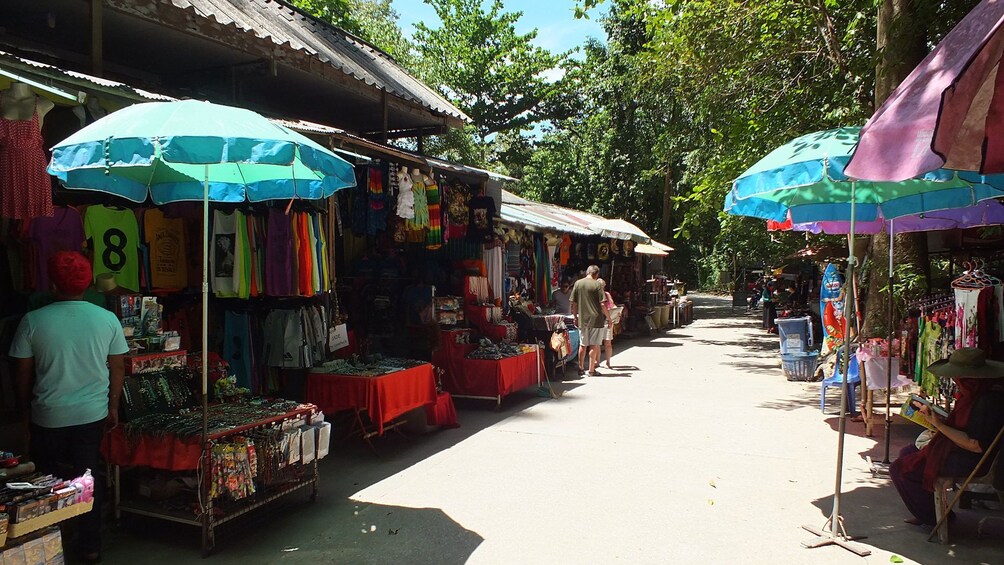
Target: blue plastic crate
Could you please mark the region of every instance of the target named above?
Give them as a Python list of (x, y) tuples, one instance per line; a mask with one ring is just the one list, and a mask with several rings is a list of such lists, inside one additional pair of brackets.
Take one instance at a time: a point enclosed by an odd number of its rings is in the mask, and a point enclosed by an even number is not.
[(816, 370), (818, 362), (818, 352), (814, 351), (805, 353), (790, 353), (781, 355), (783, 372), (788, 381), (810, 381), (814, 380)]
[(777, 325), (780, 344), (780, 354), (799, 353), (805, 353), (810, 351), (814, 344), (814, 337), (812, 331), (812, 320), (808, 317), (797, 317), (793, 318), (778, 318), (774, 321)]

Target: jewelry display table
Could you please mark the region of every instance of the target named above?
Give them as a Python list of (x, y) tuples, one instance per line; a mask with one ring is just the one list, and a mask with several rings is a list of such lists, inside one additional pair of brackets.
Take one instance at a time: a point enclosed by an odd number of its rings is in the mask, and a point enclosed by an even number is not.
[[(311, 487), (311, 499), (317, 498), (319, 475), (316, 456), (306, 463), (296, 463), (274, 468), (277, 447), (263, 442), (260, 446), (256, 444), (258, 468), (269, 469), (269, 480), (256, 489), (255, 493), (241, 500), (230, 501), (216, 500), (211, 494), (211, 486), (220, 477), (213, 476), (210, 455), (214, 445), (225, 444), (244, 438), (285, 430), (300, 429), (313, 423), (312, 418), (318, 414), (317, 406), (303, 404), (289, 411), (211, 432), (203, 444), (199, 434), (193, 437), (170, 433), (129, 433), (127, 423), (114, 428), (107, 434), (101, 450), (112, 469), (113, 490), (115, 515), (118, 520), (123, 512), (202, 527), (202, 549), (206, 555), (215, 547), (215, 528), (284, 496)], [(122, 494), (122, 473), (124, 468), (140, 467), (170, 471), (194, 471), (198, 479), (198, 499), (187, 509), (170, 509), (156, 502), (139, 499), (124, 500)], [(228, 404), (209, 405), (210, 419), (228, 409)], [(202, 412), (195, 411), (175, 420), (175, 423), (189, 417), (201, 423)]]

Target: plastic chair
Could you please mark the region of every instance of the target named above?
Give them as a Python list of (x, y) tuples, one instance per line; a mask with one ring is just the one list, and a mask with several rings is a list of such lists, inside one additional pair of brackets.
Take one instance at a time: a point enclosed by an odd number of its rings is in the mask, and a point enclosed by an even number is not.
[[(856, 408), (856, 389), (861, 383), (859, 364), (857, 358), (857, 354), (852, 354), (848, 366), (848, 373), (849, 377), (847, 382), (849, 393), (845, 407), (851, 415), (857, 415)], [(821, 383), (820, 410), (825, 413), (825, 405), (826, 391), (828, 387), (841, 387), (843, 383), (843, 377), (841, 371), (841, 365), (843, 350), (838, 353), (833, 375), (824, 379)]]

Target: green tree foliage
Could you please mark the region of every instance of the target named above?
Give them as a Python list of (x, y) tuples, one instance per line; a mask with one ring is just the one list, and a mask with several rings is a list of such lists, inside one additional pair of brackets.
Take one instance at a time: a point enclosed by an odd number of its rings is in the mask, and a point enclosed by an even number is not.
[(362, 31), (360, 23), (354, 16), (352, 9), (357, 0), (288, 0), (290, 4), (310, 15), (339, 27), (351, 33), (358, 34)]
[(425, 65), (425, 78), (440, 88), (441, 92), (471, 118), (480, 143), (484, 148), (493, 134), (523, 130), (540, 120), (540, 107), (550, 88), (543, 73), (557, 65), (559, 58), (531, 43), (537, 33), (517, 34), (514, 25), (523, 14), (519, 12), (504, 12), (502, 0), (494, 0), (486, 11), (480, 0), (425, 0), (435, 9), (440, 25), (434, 28), (424, 22), (417, 24), (415, 40)]
[(406, 69), (414, 71), (418, 68), (420, 62), (413, 43), (404, 36), (399, 24), (399, 14), (392, 8), (392, 0), (347, 0), (350, 4), (353, 19), (359, 23), (360, 36), (395, 58)]
[(414, 50), (414, 46), (403, 34), (398, 23), (400, 15), (392, 8), (392, 0), (289, 0), (292, 5), (317, 18), (339, 27), (371, 43), (397, 60), (403, 67), (414, 71), (419, 65), (419, 60)]

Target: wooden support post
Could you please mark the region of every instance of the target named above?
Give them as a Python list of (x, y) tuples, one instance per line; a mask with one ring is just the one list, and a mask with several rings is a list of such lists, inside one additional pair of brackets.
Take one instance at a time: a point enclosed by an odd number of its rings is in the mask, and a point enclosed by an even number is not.
[(91, 73), (98, 77), (103, 77), (103, 0), (91, 0), (90, 5), (90, 53)]
[(389, 129), (389, 118), (388, 95), (386, 89), (381, 91), (382, 121), (382, 133), (381, 140), (384, 144), (388, 143), (389, 137), (388, 131)]

